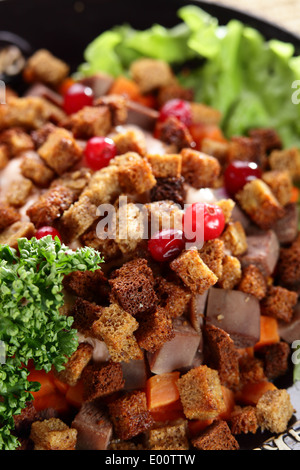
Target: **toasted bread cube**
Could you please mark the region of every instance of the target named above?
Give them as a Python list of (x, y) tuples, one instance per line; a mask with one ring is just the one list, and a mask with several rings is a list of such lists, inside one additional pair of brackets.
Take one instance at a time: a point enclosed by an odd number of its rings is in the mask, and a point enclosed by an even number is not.
[(65, 211), (60, 220), (60, 229), (65, 239), (71, 241), (82, 236), (93, 224), (98, 218), (97, 211), (97, 206), (94, 205), (86, 195), (74, 203), (69, 209)]
[(256, 415), (256, 411), (254, 406), (246, 406), (244, 407), (236, 406), (230, 416), (230, 428), (233, 435), (247, 434), (250, 433), (254, 434), (257, 432), (258, 426)]
[(226, 409), (225, 407), (220, 379), (217, 371), (209, 368), (205, 365), (202, 365), (193, 369), (181, 376), (177, 383), (177, 384), (184, 413), (187, 419), (213, 419)]
[(219, 125), (222, 118), (222, 115), (220, 111), (211, 107), (208, 106), (202, 103), (194, 102), (192, 102), (191, 105), (192, 116), (192, 120), (193, 124)]
[(55, 374), (59, 379), (70, 386), (75, 386), (80, 378), (84, 369), (88, 364), (92, 358), (93, 354), (93, 348), (90, 344), (86, 343), (80, 343), (77, 349), (68, 360), (63, 371)]
[(150, 197), (151, 201), (155, 202), (156, 201), (160, 201), (169, 200), (183, 208), (185, 196), (184, 179), (183, 177), (170, 177), (166, 178), (156, 178), (156, 185), (152, 189), (150, 193)]
[(6, 199), (9, 205), (18, 208), (24, 206), (33, 189), (33, 184), (31, 180), (26, 178), (21, 178), (13, 182), (12, 182), (6, 194)]
[(157, 232), (164, 230), (173, 229), (182, 230), (183, 209), (176, 204), (171, 201), (166, 200), (149, 203), (144, 206), (148, 213), (149, 221), (150, 225), (151, 235), (153, 235)]
[(64, 289), (73, 296), (82, 298), (91, 302), (94, 302), (101, 305), (101, 301), (108, 296), (109, 292), (109, 288), (108, 281), (106, 277), (101, 269), (97, 269), (93, 271), (88, 270), (84, 271), (74, 271), (64, 277), (63, 284)]
[(271, 228), (275, 223), (276, 221), (284, 216), (284, 210), (282, 206), (275, 197), (269, 187), (261, 179), (255, 179), (246, 184), (243, 189), (236, 194), (236, 198), (242, 208), (252, 220), (255, 223), (264, 230)]
[(61, 175), (77, 164), (82, 157), (82, 150), (70, 132), (62, 128), (58, 128), (49, 135), (46, 141), (38, 150), (39, 156), (45, 161), (48, 166), (54, 170), (57, 174)]
[(270, 152), (273, 150), (281, 150), (282, 148), (282, 141), (278, 133), (275, 129), (263, 128), (259, 128), (257, 129), (251, 129), (249, 132), (249, 136), (257, 140), (260, 140), (266, 152)]
[(9, 246), (13, 248), (18, 248), (18, 240), (21, 238), (26, 238), (30, 239), (35, 233), (35, 226), (31, 222), (17, 221), (5, 229), (0, 233), (0, 244)]
[(133, 334), (137, 330), (139, 326), (138, 322), (128, 313), (117, 304), (111, 304), (109, 307), (103, 308), (100, 318), (95, 322), (93, 324), (92, 329), (93, 335), (101, 340), (104, 340), (108, 348), (111, 357), (114, 362), (128, 362), (135, 359), (142, 359), (143, 355)]
[(28, 134), (21, 128), (16, 127), (16, 128), (7, 129), (0, 134), (0, 144), (5, 144), (8, 148), (10, 158), (17, 157), (20, 153), (34, 149), (34, 144), (32, 139), (29, 134)]
[(243, 269), (242, 273), (242, 277), (238, 287), (238, 291), (239, 290), (247, 294), (253, 295), (259, 299), (257, 300), (262, 300), (266, 296), (267, 290), (267, 283), (265, 278), (259, 268), (254, 265), (249, 265)]
[(197, 250), (192, 249), (185, 251), (178, 257), (173, 261), (170, 264), (171, 269), (180, 277), (185, 285), (194, 293), (202, 294), (218, 281), (217, 277), (208, 267), (203, 261), (200, 256)]
[(180, 419), (166, 426), (156, 428), (149, 431), (148, 441), (148, 445), (151, 450), (189, 450), (189, 444), (187, 434), (187, 421), (183, 419)]
[(215, 203), (222, 209), (225, 219), (225, 224), (227, 224), (230, 222), (232, 215), (234, 209), (236, 205), (234, 201), (231, 199), (223, 199)]
[(25, 154), (22, 160), (20, 167), (22, 175), (26, 178), (31, 180), (36, 186), (43, 188), (47, 188), (55, 177), (55, 172), (45, 164), (45, 162), (40, 158), (38, 154), (33, 152), (30, 152)]
[(35, 448), (47, 450), (75, 450), (77, 435), (77, 430), (69, 427), (63, 422), (59, 419), (55, 418), (50, 418), (52, 419), (41, 421), (37, 421), (32, 424), (31, 428), (30, 439), (34, 442)]
[(160, 305), (167, 313), (171, 318), (176, 318), (182, 316), (187, 310), (192, 297), (191, 293), (187, 289), (180, 285), (176, 283), (168, 281), (162, 277), (157, 280), (156, 292), (158, 296)]
[(92, 327), (94, 323), (99, 319), (102, 312), (102, 308), (100, 306), (78, 297), (75, 302), (71, 310), (70, 314), (74, 319), (72, 327), (77, 330), (86, 337), (92, 336)]
[(209, 268), (217, 277), (217, 278), (221, 278), (223, 270), (223, 260), (225, 255), (224, 246), (224, 242), (219, 239), (209, 240), (205, 242), (199, 253), (203, 261)]
[(81, 240), (84, 246), (87, 246), (96, 250), (99, 251), (106, 262), (117, 258), (121, 256), (121, 251), (117, 243), (112, 234), (107, 233), (107, 238), (104, 238), (104, 234), (97, 231), (97, 227), (93, 226), (92, 228), (88, 230), (85, 234), (82, 235)]
[(71, 130), (75, 138), (82, 139), (88, 139), (95, 136), (106, 136), (110, 132), (112, 125), (112, 118), (110, 110), (108, 106), (87, 106), (68, 117), (64, 122), (65, 127), (70, 130)]
[(288, 372), (291, 349), (290, 345), (284, 341), (280, 341), (273, 344), (266, 345), (262, 347), (257, 351), (257, 355), (263, 360), (263, 364), (264, 370), (266, 377), (270, 380), (274, 380), (281, 376), (285, 375)]
[(119, 133), (115, 135), (112, 139), (115, 143), (118, 155), (122, 155), (128, 152), (135, 152), (142, 156), (145, 156), (147, 152), (147, 146), (145, 137), (142, 131), (135, 129), (130, 129), (123, 133)]
[(142, 93), (148, 93), (170, 84), (174, 81), (174, 75), (170, 66), (164, 61), (147, 58), (142, 58), (135, 61), (131, 64), (130, 71), (131, 75), (133, 79), (138, 85)]
[(221, 142), (207, 138), (202, 139), (201, 148), (201, 152), (216, 158), (222, 166), (226, 165), (227, 161), (228, 161), (229, 143), (225, 142)]
[(25, 81), (30, 82), (39, 82), (43, 83), (52, 87), (56, 87), (68, 76), (70, 69), (68, 65), (64, 62), (51, 54), (51, 52), (45, 49), (40, 49), (33, 54), (27, 61), (23, 74)]
[(296, 306), (298, 299), (298, 293), (291, 291), (280, 286), (272, 286), (268, 289), (266, 297), (262, 300), (261, 305), (261, 313), (264, 315), (273, 317), (286, 323), (289, 323), (292, 319), (294, 312), (294, 307)]
[(122, 190), (125, 194), (142, 194), (152, 189), (156, 185), (156, 180), (153, 174), (150, 164), (144, 159), (140, 159), (138, 162), (129, 163), (123, 167), (119, 168), (119, 183)]
[(285, 206), (291, 201), (293, 184), (292, 179), (288, 171), (269, 171), (264, 173), (263, 174), (262, 179), (271, 189), (271, 190), (281, 205)]
[(195, 448), (199, 450), (214, 451), (228, 451), (239, 450), (239, 445), (237, 441), (232, 434), (228, 425), (226, 421), (221, 420), (217, 420), (210, 425), (197, 437), (192, 439), (192, 443)]
[(182, 159), (182, 174), (186, 181), (188, 183), (192, 186), (197, 189), (211, 187), (213, 187), (220, 175), (221, 169), (220, 164), (216, 158), (197, 151), (190, 149), (184, 149), (181, 151)]
[(10, 155), (8, 146), (5, 144), (0, 144), (0, 170), (4, 169), (8, 163), (9, 161)]
[(119, 184), (118, 167), (114, 165), (103, 168), (93, 174), (89, 183), (81, 195), (81, 199), (82, 198), (88, 197), (93, 204), (98, 207), (102, 204), (113, 203), (120, 194), (121, 193), (121, 189)]
[(109, 93), (110, 94), (105, 94), (98, 98), (95, 102), (95, 106), (107, 106), (111, 114), (111, 118), (112, 126), (116, 127), (117, 126), (127, 123), (128, 117), (128, 110), (129, 106), (128, 97), (119, 94), (115, 94)]
[(186, 101), (192, 102), (194, 98), (194, 90), (190, 88), (183, 87), (178, 83), (174, 79), (174, 83), (162, 87), (158, 90), (157, 101), (160, 108), (167, 102), (173, 99), (180, 99)]
[(238, 258), (234, 256), (225, 255), (222, 265), (222, 275), (218, 282), (218, 286), (224, 289), (232, 290), (238, 285), (241, 279), (242, 275), (242, 271), (241, 264)]
[(233, 137), (229, 143), (228, 160), (230, 162), (236, 160), (240, 160), (244, 161), (255, 162), (260, 165), (264, 165), (265, 155), (265, 149), (260, 140), (255, 138), (247, 137), (241, 136), (243, 137)]
[(240, 371), (240, 384), (242, 388), (245, 384), (253, 383), (258, 383), (266, 380), (264, 369), (264, 365), (262, 360), (256, 357), (251, 357), (247, 356), (241, 356), (239, 361)]
[(293, 288), (297, 289), (300, 277), (300, 237), (299, 234), (294, 242), (286, 247), (281, 248), (280, 253), (278, 265), (278, 278), (282, 286), (293, 289)]
[(300, 152), (298, 148), (292, 147), (293, 148), (282, 150), (276, 150), (272, 151), (269, 160), (271, 170), (278, 171), (288, 171), (291, 177), (294, 182), (298, 181), (300, 177)]
[(157, 123), (157, 133), (160, 140), (170, 147), (168, 148), (168, 153), (172, 154), (180, 152), (183, 149), (192, 147), (194, 143), (193, 138), (188, 128), (179, 119), (174, 116), (169, 116), (165, 121)]
[(93, 363), (85, 367), (82, 374), (83, 388), (83, 395), (84, 401), (91, 402), (97, 399), (110, 395), (123, 389), (125, 384), (121, 364), (112, 362), (102, 363)]
[(273, 433), (281, 433), (285, 431), (292, 416), (294, 411), (289, 394), (286, 389), (280, 390), (271, 390), (265, 393), (259, 400), (256, 406), (256, 413), (258, 424), (262, 431), (267, 430)]
[(169, 317), (168, 312), (163, 308), (159, 307), (156, 311), (142, 317), (139, 323), (139, 327), (135, 335), (137, 339), (139, 346), (149, 352), (153, 353), (162, 347), (164, 343), (173, 339), (175, 335), (173, 327), (171, 318)]
[(129, 203), (124, 206), (119, 208), (117, 212), (117, 225), (116, 242), (119, 248), (123, 254), (133, 253), (141, 243), (144, 239), (147, 234), (146, 230), (147, 226), (146, 227), (147, 216), (146, 212), (137, 205), (133, 203)]
[(247, 237), (244, 229), (242, 225), (239, 221), (231, 222), (228, 224), (220, 238), (224, 243), (224, 248), (230, 252), (234, 256), (238, 256), (244, 254), (247, 250), (248, 247), (247, 242)]
[(167, 154), (163, 155), (155, 154), (151, 154), (146, 157), (151, 166), (153, 174), (155, 178), (168, 178), (173, 177), (178, 178), (181, 176), (182, 162), (182, 156), (179, 154)]
[(2, 202), (0, 204), (0, 232), (7, 228), (16, 222), (19, 221), (21, 216), (17, 210), (9, 205)]

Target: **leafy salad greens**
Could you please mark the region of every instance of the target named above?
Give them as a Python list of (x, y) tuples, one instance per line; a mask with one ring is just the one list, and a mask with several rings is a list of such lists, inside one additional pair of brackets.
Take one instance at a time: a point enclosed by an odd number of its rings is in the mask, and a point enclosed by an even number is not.
[(64, 305), (63, 284), (64, 276), (75, 271), (95, 271), (103, 261), (99, 253), (89, 248), (73, 251), (61, 243), (57, 237), (54, 241), (50, 235), (39, 240), (35, 239), (19, 239), (18, 252), (6, 245), (0, 245), (0, 340), (5, 346), (5, 361), (0, 367), (0, 450), (12, 450), (18, 446), (18, 439), (10, 433), (14, 428), (13, 416), (20, 413), (28, 401), (32, 399), (30, 392), (37, 391), (40, 387), (39, 383), (27, 381), (28, 371), (26, 367), (29, 360), (33, 360), (36, 369), (49, 372), (53, 366), (59, 371), (63, 369), (66, 359), (78, 348), (77, 331), (72, 328), (73, 318), (61, 314), (60, 309)]
[[(232, 20), (225, 26), (219, 25), (218, 20), (196, 6), (188, 5), (177, 11), (181, 22), (173, 28), (166, 28), (157, 24), (144, 31), (138, 31), (127, 25), (117, 26), (102, 34), (89, 44), (84, 53), (84, 63), (77, 69), (80, 75), (88, 76), (100, 71), (116, 76), (126, 75), (133, 60), (145, 56), (166, 61), (170, 64), (182, 69), (177, 75), (182, 84), (195, 90), (195, 99), (221, 111), (223, 115), (222, 128), (228, 137), (245, 134), (249, 128), (262, 126), (275, 128), (279, 133), (285, 146), (300, 146), (300, 105), (293, 104), (292, 99), (293, 90), (292, 85), (300, 76), (300, 57), (294, 56), (295, 50), (294, 45), (274, 40), (268, 41), (256, 30), (236, 20)], [(189, 60), (199, 60), (199, 65), (186, 72), (185, 65)]]

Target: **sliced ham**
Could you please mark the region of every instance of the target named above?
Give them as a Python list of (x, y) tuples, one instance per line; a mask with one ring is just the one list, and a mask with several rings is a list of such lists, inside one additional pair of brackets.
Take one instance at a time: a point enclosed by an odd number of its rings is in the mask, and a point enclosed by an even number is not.
[(279, 334), (282, 340), (283, 340), (290, 344), (297, 340), (300, 340), (300, 303), (298, 303), (295, 308), (295, 311), (291, 322), (290, 323), (286, 323), (281, 321), (279, 323)]
[(253, 296), (240, 291), (228, 290), (216, 288), (210, 288), (208, 296), (206, 314), (206, 322), (226, 331), (230, 336), (238, 348), (252, 347), (257, 343), (260, 337), (260, 305), (258, 299)]
[(125, 381), (124, 389), (127, 390), (141, 389), (145, 387), (148, 376), (147, 375), (147, 368), (145, 360), (132, 360), (128, 363), (122, 363), (123, 377)]
[(78, 414), (75, 417), (72, 423), (72, 427), (78, 431), (76, 450), (106, 450), (112, 437), (113, 427), (104, 408), (95, 402), (90, 402), (88, 403), (84, 403)]
[(148, 130), (153, 130), (154, 127), (159, 115), (158, 111), (135, 102), (129, 100), (128, 105), (128, 113), (127, 124), (133, 124), (138, 126), (141, 128)]
[(203, 294), (197, 294), (193, 295), (190, 304), (190, 321), (192, 326), (197, 332), (201, 332), (201, 328), (203, 323), (204, 316), (207, 302), (208, 294), (208, 290)]
[(33, 85), (32, 85), (26, 92), (24, 96), (28, 96), (39, 97), (44, 98), (51, 102), (55, 105), (59, 107), (62, 107), (63, 103), (63, 98), (61, 95), (45, 85), (41, 83), (37, 83)]
[(103, 73), (97, 73), (95, 75), (81, 79), (80, 82), (81, 83), (86, 86), (91, 88), (93, 90), (95, 99), (99, 98), (107, 94), (112, 86), (114, 82), (114, 78), (107, 74)]
[(268, 231), (259, 233), (247, 237), (248, 250), (245, 254), (240, 257), (240, 261), (243, 269), (244, 268), (252, 264), (258, 267), (265, 276), (270, 276), (273, 272), (277, 263), (279, 256), (280, 249), (280, 245), (277, 237), (273, 229)]
[(273, 229), (277, 236), (280, 244), (289, 244), (293, 242), (296, 238), (298, 233), (299, 213), (298, 206), (297, 204), (288, 204), (285, 208), (285, 214), (282, 218), (277, 221)]

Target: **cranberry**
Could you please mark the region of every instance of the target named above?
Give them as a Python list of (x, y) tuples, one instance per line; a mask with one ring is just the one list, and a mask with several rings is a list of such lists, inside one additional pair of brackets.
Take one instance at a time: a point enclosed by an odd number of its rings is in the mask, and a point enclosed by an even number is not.
[(54, 227), (48, 226), (44, 226), (37, 230), (35, 237), (38, 239), (51, 235), (53, 240), (54, 240), (56, 236), (61, 240), (62, 240), (61, 236), (58, 230), (57, 231)]
[(161, 108), (160, 113), (159, 120), (162, 122), (166, 121), (170, 117), (175, 117), (183, 124), (188, 127), (192, 124), (192, 115), (191, 106), (189, 102), (184, 100), (178, 99), (172, 99), (165, 103)]
[(184, 248), (185, 244), (182, 230), (171, 229), (167, 229), (159, 232), (152, 236), (148, 243), (148, 248), (151, 255), (154, 260), (160, 262), (172, 261), (175, 258), (181, 253)]
[(68, 88), (67, 92), (65, 93), (64, 98), (63, 107), (65, 112), (69, 115), (80, 111), (83, 107), (88, 106), (93, 106), (94, 96), (92, 89), (79, 83), (75, 83), (75, 84)]
[(88, 140), (85, 150), (86, 163), (92, 170), (96, 171), (101, 169), (105, 167), (109, 164), (110, 160), (116, 156), (117, 152), (115, 144), (112, 139), (105, 137), (93, 137)]
[(222, 209), (218, 206), (213, 204), (199, 203), (194, 203), (186, 209), (183, 222), (184, 226), (184, 235), (187, 242), (192, 243), (200, 244), (206, 241), (214, 239), (221, 235), (225, 226), (225, 218)]
[(252, 162), (242, 161), (233, 161), (229, 165), (225, 171), (224, 175), (224, 179), (226, 190), (232, 197), (246, 185), (249, 182), (254, 179), (258, 179), (261, 178), (262, 174), (261, 170), (256, 163)]

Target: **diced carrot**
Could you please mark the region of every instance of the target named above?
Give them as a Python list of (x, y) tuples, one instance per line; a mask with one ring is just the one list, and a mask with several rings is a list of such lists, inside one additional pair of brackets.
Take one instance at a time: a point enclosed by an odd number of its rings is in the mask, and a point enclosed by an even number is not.
[(164, 407), (171, 404), (175, 404), (179, 399), (179, 392), (177, 386), (177, 382), (180, 376), (180, 373), (176, 371), (176, 372), (167, 373), (153, 376), (148, 379), (146, 386), (146, 390), (148, 405), (148, 409), (151, 411)]
[(198, 150), (201, 150), (202, 142), (205, 138), (209, 138), (209, 139), (221, 142), (226, 142), (226, 140), (221, 130), (218, 126), (214, 125), (198, 124), (192, 124), (189, 128), (190, 134), (191, 132), (192, 137), (196, 144)]
[(70, 409), (70, 408), (69, 404), (64, 395), (57, 392), (58, 393), (50, 393), (52, 394), (45, 395), (34, 400), (33, 404), (36, 410), (39, 411), (44, 410), (48, 408), (51, 408), (55, 410), (59, 413), (62, 414), (66, 414)]
[(249, 347), (247, 348), (240, 348), (237, 350), (240, 359), (245, 358), (253, 358), (254, 356), (254, 349), (253, 347)]
[(297, 203), (299, 201), (300, 193), (299, 188), (298, 188), (294, 186), (292, 189), (292, 193), (290, 201), (290, 203)]
[(151, 415), (154, 420), (154, 421), (159, 422), (174, 421), (178, 419), (184, 419), (185, 417), (184, 413), (183, 412), (182, 406), (180, 402), (179, 402), (172, 405), (174, 406), (164, 407), (159, 409), (155, 409), (155, 410), (151, 412)]
[(223, 396), (226, 408), (224, 412), (222, 412), (219, 416), (219, 418), (225, 420), (229, 420), (230, 417), (235, 405), (235, 399), (234, 392), (223, 385), (222, 388)]
[(69, 385), (59, 380), (58, 378), (54, 376), (53, 381), (55, 386), (58, 390), (61, 393), (65, 395), (67, 392), (69, 388)]
[(154, 108), (154, 110), (157, 106), (157, 103), (155, 98), (154, 96), (149, 94), (150, 95), (142, 95), (139, 97), (137, 97), (135, 101), (149, 108)]
[(40, 390), (36, 392), (31, 392), (34, 398), (39, 398), (56, 392), (56, 389), (53, 380), (53, 375), (51, 372), (47, 373), (43, 370), (38, 370), (32, 369), (34, 370), (31, 370), (28, 376), (28, 380), (31, 382), (37, 382), (41, 384)]
[(278, 328), (278, 323), (277, 319), (270, 317), (262, 315), (261, 314), (260, 321), (260, 339), (258, 343), (254, 346), (255, 351), (263, 346), (276, 343), (280, 341), (280, 338)]
[(114, 94), (121, 95), (125, 96), (134, 101), (142, 97), (139, 86), (132, 80), (126, 77), (122, 76), (119, 76), (114, 82), (110, 90), (109, 89), (109, 94)]
[(255, 383), (248, 383), (240, 390), (235, 394), (235, 400), (239, 403), (245, 405), (251, 405), (255, 406), (258, 402), (261, 397), (265, 393), (270, 390), (276, 390), (276, 385), (266, 380), (261, 382)]
[(62, 97), (75, 82), (74, 78), (68, 77), (60, 84), (58, 91), (58, 93), (62, 95)]
[(207, 427), (211, 424), (212, 424), (213, 420), (211, 419), (207, 419), (205, 420), (193, 420), (188, 422), (188, 425), (190, 436), (193, 437), (197, 435), (201, 432)]
[(66, 394), (66, 399), (70, 405), (76, 408), (80, 408), (84, 401), (83, 396), (83, 385), (82, 381), (78, 381), (76, 385), (69, 388)]

